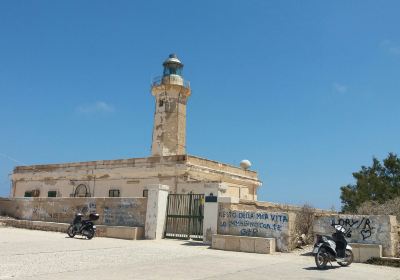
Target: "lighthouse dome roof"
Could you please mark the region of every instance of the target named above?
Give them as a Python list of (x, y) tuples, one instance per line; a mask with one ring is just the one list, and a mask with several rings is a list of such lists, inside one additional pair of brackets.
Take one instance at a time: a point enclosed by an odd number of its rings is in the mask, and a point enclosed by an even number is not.
[(167, 64), (179, 64), (179, 65), (183, 66), (182, 62), (179, 60), (176, 54), (170, 54), (168, 58), (164, 61), (163, 65), (165, 66)]

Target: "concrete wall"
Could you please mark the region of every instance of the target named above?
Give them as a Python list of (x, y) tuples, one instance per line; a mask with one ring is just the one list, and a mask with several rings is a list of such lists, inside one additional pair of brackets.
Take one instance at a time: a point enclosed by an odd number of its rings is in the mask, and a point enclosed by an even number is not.
[[(115, 226), (97, 225), (96, 234), (97, 237), (106, 237), (123, 239), (134, 240), (144, 239), (144, 231), (143, 227), (135, 227)], [(30, 229), (35, 230), (50, 231), (61, 232), (65, 233), (70, 225), (67, 223), (57, 223), (51, 222), (37, 221), (17, 220), (8, 218), (3, 220), (0, 216), (0, 226), (7, 226), (19, 228)]]
[(392, 257), (396, 255), (398, 243), (397, 221), (395, 216), (379, 215), (325, 215), (321, 216), (317, 216), (314, 223), (313, 230), (315, 234), (331, 235), (334, 231), (333, 225), (339, 224), (345, 227), (346, 231), (351, 236), (346, 239), (351, 243), (374, 244), (382, 245), (383, 252), (383, 256)]
[(0, 214), (7, 215), (19, 219), (37, 221), (44, 221), (62, 223), (69, 223), (73, 220), (75, 213), (80, 212), (87, 214), (94, 212), (99, 213), (100, 219), (95, 223), (105, 225), (116, 226), (144, 227), (146, 216), (147, 198), (14, 198), (10, 199), (0, 199)]
[(273, 212), (258, 208), (254, 205), (248, 205), (236, 203), (219, 203), (218, 216), (218, 234), (228, 235), (276, 238), (276, 247), (278, 251), (290, 251), (294, 246), (292, 243), (292, 237), (294, 233), (294, 228), (295, 214), (286, 212)]
[(254, 237), (242, 236), (224, 235), (212, 234), (212, 248), (217, 249), (231, 251), (245, 252), (252, 253), (271, 254), (276, 251), (276, 242), (274, 238), (268, 238)]

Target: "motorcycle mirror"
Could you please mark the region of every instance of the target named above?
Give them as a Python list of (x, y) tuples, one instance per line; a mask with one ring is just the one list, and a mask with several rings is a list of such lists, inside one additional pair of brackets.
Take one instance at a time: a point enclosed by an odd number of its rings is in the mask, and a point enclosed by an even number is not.
[(337, 232), (338, 231), (344, 233), (346, 232), (345, 228), (343, 226), (339, 225), (336, 225), (334, 226)]

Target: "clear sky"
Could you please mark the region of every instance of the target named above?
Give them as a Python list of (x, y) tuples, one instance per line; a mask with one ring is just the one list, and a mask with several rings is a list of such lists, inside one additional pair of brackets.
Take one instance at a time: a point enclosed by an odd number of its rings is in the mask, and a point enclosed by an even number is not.
[(307, 202), (317, 207), (340, 207), (340, 186), (354, 182), (351, 174), (363, 165), (370, 165), (373, 156), (383, 159), (389, 152), (400, 153), (400, 16), (400, 1), (175, 1), (3, 1), (0, 5), (0, 194), (7, 197), (10, 185), (8, 175), (15, 165), (142, 157), (150, 155), (154, 100), (149, 91), (151, 78), (162, 73), (162, 61), (172, 52), (176, 52), (185, 65), (184, 76), (191, 82), (192, 92), (188, 105), (187, 130), (187, 150), (190, 154), (236, 165), (244, 158), (249, 159), (264, 184), (259, 192), (259, 200), (299, 204)]

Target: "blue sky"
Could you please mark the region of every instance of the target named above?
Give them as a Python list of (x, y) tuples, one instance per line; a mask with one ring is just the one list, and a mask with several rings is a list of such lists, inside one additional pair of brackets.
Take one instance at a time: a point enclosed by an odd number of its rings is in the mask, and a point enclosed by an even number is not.
[(161, 62), (174, 51), (185, 64), (184, 75), (191, 82), (192, 94), (188, 106), (187, 131), (187, 150), (190, 154), (237, 165), (244, 158), (250, 159), (264, 184), (259, 193), (259, 200), (299, 204), (307, 202), (321, 208), (340, 207), (340, 186), (353, 182), (352, 173), (364, 165), (370, 165), (373, 156), (383, 159), (389, 152), (400, 153), (400, 77), (400, 31), (400, 1), (0, 1), (0, 195), (7, 196), (10, 184), (7, 176), (15, 165), (142, 157), (150, 154), (154, 101), (149, 91), (151, 78), (162, 73)]

